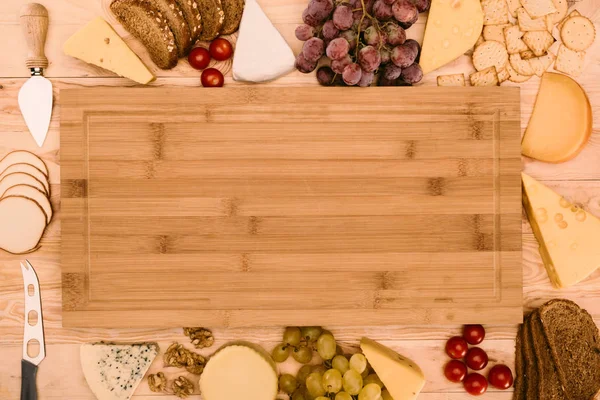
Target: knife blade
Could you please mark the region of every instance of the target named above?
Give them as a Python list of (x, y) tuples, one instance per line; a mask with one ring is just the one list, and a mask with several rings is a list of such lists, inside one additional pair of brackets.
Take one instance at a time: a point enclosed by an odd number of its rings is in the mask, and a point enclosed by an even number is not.
[[(37, 400), (37, 391), (36, 378), (38, 366), (45, 357), (45, 345), (39, 281), (36, 273), (29, 261), (25, 260), (25, 263), (21, 263), (21, 267), (24, 285), (25, 311), (24, 335), (23, 340), (22, 376), (21, 385), (21, 400)], [(28, 350), (28, 346), (32, 340), (39, 342), (39, 351), (37, 355), (29, 355)], [(34, 320), (34, 312), (38, 314)]]
[(31, 77), (22, 87), (18, 96), (18, 103), (26, 124), (38, 146), (42, 147), (48, 132), (52, 113), (53, 99), (51, 82), (43, 76), (44, 69), (48, 67), (48, 62), (44, 50), (48, 27), (48, 10), (43, 6), (36, 3), (25, 4), (21, 10), (20, 17), (21, 26), (29, 49), (26, 64), (31, 73)]

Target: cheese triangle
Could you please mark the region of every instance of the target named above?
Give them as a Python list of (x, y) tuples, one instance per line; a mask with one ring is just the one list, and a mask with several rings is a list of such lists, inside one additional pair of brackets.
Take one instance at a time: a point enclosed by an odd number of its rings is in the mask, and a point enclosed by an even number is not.
[(98, 343), (96, 344), (85, 344), (81, 346), (80, 355), (82, 369), (88, 385), (98, 400), (129, 400), (134, 393), (158, 353), (158, 346), (153, 343), (124, 345)]
[(290, 72), (295, 69), (295, 56), (286, 41), (265, 14), (256, 0), (247, 0), (241, 21), (233, 62), (233, 78), (237, 81), (262, 82), (273, 80)]
[(586, 278), (600, 266), (600, 219), (570, 202), (546, 186), (527, 175), (522, 173), (523, 189), (523, 203), (536, 238), (539, 244), (541, 256), (549, 276), (554, 286), (561, 288), (572, 286)]

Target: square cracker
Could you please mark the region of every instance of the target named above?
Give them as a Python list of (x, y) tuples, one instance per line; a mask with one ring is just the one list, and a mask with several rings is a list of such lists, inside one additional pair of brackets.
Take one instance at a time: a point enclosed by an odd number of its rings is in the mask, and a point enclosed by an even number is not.
[(501, 43), (505, 43), (504, 28), (505, 28), (511, 25), (507, 24), (503, 24), (501, 25), (488, 25), (483, 27), (483, 33), (482, 31), (483, 38), (487, 41), (493, 40)]
[(437, 85), (440, 86), (466, 86), (464, 74), (453, 74), (451, 75), (441, 75), (437, 77)]
[(547, 31), (532, 31), (524, 33), (523, 40), (525, 43), (534, 53), (537, 57), (544, 55), (550, 47), (555, 41), (553, 36)]
[(566, 74), (574, 76), (579, 76), (583, 70), (584, 60), (586, 55), (585, 51), (574, 51), (569, 49), (565, 46), (561, 45), (559, 49), (555, 64), (555, 69)]
[(505, 0), (482, 0), (481, 4), (484, 14), (484, 25), (497, 25), (504, 24), (508, 23), (508, 6)]
[(533, 71), (535, 75), (541, 77), (546, 70), (550, 68), (556, 57), (551, 53), (549, 53), (540, 57), (532, 58), (528, 60)]
[(510, 15), (514, 18), (517, 18), (517, 10), (521, 7), (522, 7), (520, 0), (507, 0), (507, 4)]
[(519, 27), (521, 31), (542, 31), (547, 30), (546, 21), (546, 17), (538, 18), (531, 18), (527, 12), (524, 7), (517, 9), (518, 21)]
[(535, 54), (530, 50), (528, 50), (520, 53), (521, 59), (526, 60), (530, 59), (535, 57)]
[(498, 86), (499, 82), (495, 67), (492, 66), (484, 70), (474, 73), (470, 75), (470, 79), (472, 86)]
[(496, 68), (496, 72), (499, 83), (503, 83), (505, 81), (509, 79), (510, 75), (507, 68), (505, 68), (498, 70)]
[(558, 11), (554, 5), (553, 0), (520, 0), (523, 6), (531, 17), (534, 18), (544, 17), (544, 16)]
[(508, 53), (511, 54), (520, 53), (529, 50), (529, 49), (525, 43), (521, 38), (522, 38), (524, 34), (517, 25), (512, 25), (514, 26), (509, 26), (504, 29), (505, 42)]
[(553, 0), (554, 5), (557, 10), (555, 13), (549, 14), (546, 17), (551, 25), (557, 24), (563, 20), (567, 13), (568, 9), (568, 4), (567, 0)]

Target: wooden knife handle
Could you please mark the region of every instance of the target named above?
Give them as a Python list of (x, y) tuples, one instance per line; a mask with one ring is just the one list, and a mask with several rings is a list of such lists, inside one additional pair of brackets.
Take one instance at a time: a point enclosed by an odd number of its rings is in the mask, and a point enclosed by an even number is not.
[(43, 5), (35, 3), (29, 3), (22, 7), (20, 14), (20, 21), (26, 40), (29, 52), (26, 61), (27, 68), (46, 68), (48, 65), (48, 60), (45, 55), (44, 51), (48, 28), (48, 11)]

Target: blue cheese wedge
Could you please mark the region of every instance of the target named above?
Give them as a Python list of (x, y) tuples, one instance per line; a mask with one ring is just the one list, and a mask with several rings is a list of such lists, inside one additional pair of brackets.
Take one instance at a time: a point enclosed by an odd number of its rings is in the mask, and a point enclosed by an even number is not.
[(96, 344), (83, 344), (80, 351), (81, 366), (88, 385), (98, 400), (127, 400), (131, 398), (158, 353), (158, 345), (152, 343), (144, 344), (119, 345), (115, 344), (96, 343)]

